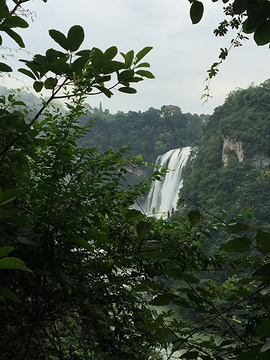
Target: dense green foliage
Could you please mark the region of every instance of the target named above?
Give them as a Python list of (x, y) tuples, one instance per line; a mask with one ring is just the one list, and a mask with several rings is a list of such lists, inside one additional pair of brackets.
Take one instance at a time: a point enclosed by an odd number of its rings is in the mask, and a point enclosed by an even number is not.
[(201, 137), (203, 123), (208, 116), (200, 115), (183, 114), (178, 106), (168, 105), (170, 106), (163, 106), (160, 110), (152, 108), (144, 112), (139, 112), (131, 111), (126, 114), (119, 111), (116, 115), (109, 114), (108, 111), (100, 109), (93, 109), (86, 114), (85, 122), (90, 121), (94, 122), (90, 132), (85, 136), (84, 146), (91, 144), (98, 147), (102, 152), (114, 146), (118, 148), (130, 145), (132, 154), (141, 154), (146, 162), (154, 162), (159, 155), (171, 149), (188, 146)]
[[(225, 104), (217, 108), (205, 128), (203, 136), (196, 151), (196, 156), (189, 165), (181, 194), (196, 204), (186, 203), (189, 209), (199, 204), (216, 216), (220, 216), (223, 210), (234, 215), (244, 210), (253, 209), (254, 214), (252, 218), (255, 223), (268, 227), (270, 215), (269, 159), (270, 153), (270, 121), (269, 108), (270, 98), (269, 87), (270, 83), (269, 79), (257, 87), (251, 86), (247, 89), (234, 91), (227, 97)], [(233, 140), (234, 144), (240, 143), (243, 151), (243, 162), (239, 161), (236, 150), (226, 148), (225, 144), (228, 139)], [(228, 163), (225, 165), (222, 159), (222, 153), (228, 156)]]
[[(79, 121), (85, 114), (85, 94), (95, 90), (111, 97), (112, 91), (105, 85), (112, 74), (118, 79), (112, 88), (122, 87), (123, 92), (133, 93), (131, 83), (142, 77), (153, 78), (150, 72), (138, 70), (139, 62), (149, 51), (149, 47), (142, 49), (135, 57), (133, 51), (123, 54), (124, 62), (112, 60), (118, 51), (114, 46), (103, 52), (96, 48), (76, 53), (83, 41), (83, 29), (77, 24), (66, 35), (52, 29), (49, 34), (61, 47), (61, 51), (50, 49), (43, 55), (35, 55), (22, 72), (34, 79), (33, 87), (38, 92), (43, 86), (52, 92), (34, 115), (13, 91), (0, 98), (0, 175), (0, 310), (1, 316), (0, 359), (29, 360), (35, 359), (66, 360), (110, 360), (127, 359), (154, 360), (161, 359), (161, 348), (166, 359), (227, 360), (268, 359), (270, 348), (269, 311), (269, 270), (270, 234), (248, 224), (246, 218), (228, 218), (211, 225), (209, 221), (202, 224), (203, 216), (198, 210), (190, 211), (186, 217), (167, 221), (151, 219), (129, 207), (147, 188), (144, 182), (132, 188), (125, 183), (127, 170), (140, 164), (140, 158), (126, 156), (122, 150), (98, 153), (95, 147), (84, 148), (77, 145), (89, 130)], [(14, 8), (8, 8), (5, 1), (0, 2), (1, 22), (7, 24), (0, 29), (19, 41), (16, 33), (7, 30), (8, 26), (20, 26), (22, 22), (15, 12), (26, 0), (13, 0)], [(204, 249), (205, 238), (214, 239), (220, 230), (226, 233), (226, 244), (220, 248)], [(66, 111), (62, 112), (52, 101), (60, 96), (66, 100)], [(2, 71), (11, 69), (2, 66)]]

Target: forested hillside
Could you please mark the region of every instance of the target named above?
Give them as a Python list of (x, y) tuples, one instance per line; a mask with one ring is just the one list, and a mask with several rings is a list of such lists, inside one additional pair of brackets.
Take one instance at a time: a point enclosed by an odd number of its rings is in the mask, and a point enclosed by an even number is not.
[(236, 215), (249, 209), (253, 209), (252, 221), (268, 227), (270, 215), (270, 95), (270, 79), (259, 86), (251, 86), (246, 89), (238, 89), (229, 94), (223, 106), (217, 107), (204, 129), (202, 138), (195, 151), (196, 155), (189, 164), (181, 193), (183, 197), (188, 199), (187, 204), (188, 209), (195, 208), (199, 205), (214, 214), (220, 216), (223, 210), (230, 214)]
[(187, 146), (191, 144), (196, 140), (200, 139), (202, 132), (202, 127), (208, 116), (187, 113), (183, 114), (178, 106), (169, 105), (165, 105), (158, 109), (151, 108), (144, 112), (129, 111), (128, 113), (119, 112), (114, 115), (110, 114), (108, 110), (103, 111), (101, 105), (99, 109), (90, 109), (86, 114), (82, 120), (84, 124), (90, 121), (93, 123), (91, 131), (87, 133), (84, 142), (84, 146), (98, 146), (100, 151), (105, 151), (112, 147), (131, 146), (131, 154), (141, 154), (146, 162), (155, 162), (157, 156), (171, 149)]

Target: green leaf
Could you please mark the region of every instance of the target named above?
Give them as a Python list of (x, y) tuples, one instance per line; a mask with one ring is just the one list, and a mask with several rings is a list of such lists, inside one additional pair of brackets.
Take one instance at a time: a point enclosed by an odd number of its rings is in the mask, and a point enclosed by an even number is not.
[(69, 47), (68, 40), (64, 34), (57, 30), (53, 29), (49, 30), (49, 32), (51, 38), (63, 48), (66, 50), (69, 50)]
[(67, 58), (68, 56), (68, 54), (54, 49), (52, 48), (51, 48), (46, 51), (46, 57), (49, 62), (53, 62), (55, 59), (60, 58)]
[(30, 71), (26, 69), (22, 68), (20, 68), (17, 70), (25, 75), (29, 76), (30, 77), (35, 80), (36, 80), (36, 76)]
[(113, 46), (109, 48), (104, 52), (104, 56), (105, 56), (107, 60), (111, 60), (117, 55), (118, 51), (117, 47), (115, 46)]
[(168, 297), (164, 295), (159, 295), (154, 298), (154, 299), (150, 301), (150, 304), (154, 306), (165, 306), (170, 304), (171, 303), (171, 299)]
[(148, 222), (144, 220), (142, 220), (142, 221), (138, 223), (136, 228), (137, 232), (138, 239), (141, 240), (142, 240), (149, 231), (151, 228), (151, 224)]
[(270, 319), (265, 319), (263, 323), (258, 326), (257, 325), (256, 332), (259, 337), (260, 336), (265, 336), (270, 335)]
[(161, 271), (165, 274), (175, 279), (181, 279), (183, 278), (182, 274), (183, 276), (182, 272), (177, 269), (171, 268), (165, 268)]
[(257, 45), (261, 46), (264, 45), (268, 44), (270, 41), (270, 19), (269, 19), (262, 24), (262, 25), (257, 28), (254, 34), (254, 39)]
[(118, 74), (118, 81), (127, 81), (134, 76), (134, 71), (132, 70), (126, 70), (122, 71), (122, 72)]
[(1, 19), (9, 17), (10, 15), (8, 8), (6, 5), (7, 4), (1, 4), (0, 11), (0, 18), (3, 18)]
[(102, 86), (100, 86), (96, 85), (95, 87), (100, 91), (105, 94), (108, 98), (112, 98), (111, 97), (113, 94), (110, 90)]
[(84, 30), (80, 25), (75, 25), (71, 27), (68, 32), (67, 39), (68, 47), (70, 51), (77, 51), (81, 45), (85, 37)]
[(230, 232), (236, 234), (241, 233), (243, 231), (249, 230), (250, 228), (251, 227), (247, 224), (245, 223), (236, 222), (229, 224), (227, 227)]
[(270, 276), (270, 263), (266, 263), (268, 264), (265, 264), (258, 269), (253, 275), (254, 276), (268, 276), (266, 277)]
[(259, 229), (258, 228), (256, 236), (256, 240), (259, 250), (264, 253), (269, 253), (270, 251), (270, 234), (269, 232), (265, 232)]
[(0, 248), (0, 255), (1, 257), (8, 254), (14, 250), (14, 247), (10, 246), (4, 246)]
[(122, 87), (118, 89), (119, 91), (124, 93), (133, 94), (137, 93), (137, 90), (133, 88), (127, 87)]
[(144, 57), (154, 48), (150, 46), (149, 46), (147, 47), (146, 47), (141, 50), (136, 54), (135, 63), (136, 64)]
[(154, 79), (155, 77), (150, 71), (144, 70), (137, 70), (136, 73), (137, 74), (145, 77), (150, 79)]
[(30, 272), (32, 272), (25, 264), (21, 259), (12, 257), (7, 257), (0, 259), (0, 269), (7, 269), (20, 270)]
[(93, 252), (94, 250), (93, 246), (87, 241), (78, 235), (76, 233), (69, 242), (71, 242), (73, 244), (78, 245), (78, 246), (87, 250)]
[(19, 196), (24, 193), (24, 190), (22, 189), (10, 189), (3, 193), (0, 200), (0, 204), (1, 206), (6, 204), (12, 201)]
[(143, 78), (139, 77), (133, 77), (127, 80), (129, 81), (127, 82), (132, 83), (132, 82), (136, 83), (145, 80)]
[(128, 69), (131, 66), (134, 59), (134, 52), (135, 51), (131, 50), (125, 55), (125, 65)]
[(1, 297), (6, 299), (9, 300), (17, 302), (20, 302), (20, 300), (13, 292), (6, 288), (2, 287), (0, 287), (0, 299)]
[(228, 252), (234, 252), (243, 253), (248, 251), (251, 245), (251, 241), (249, 238), (245, 237), (240, 237), (231, 240), (226, 243), (226, 244), (222, 246), (222, 250), (224, 250)]
[(18, 16), (13, 16), (6, 18), (3, 23), (2, 26), (6, 26), (10, 28), (14, 27), (25, 28), (29, 27), (29, 25), (25, 20)]
[(28, 106), (22, 101), (15, 101), (11, 104), (14, 106), (16, 105), (17, 106)]
[(193, 24), (197, 24), (201, 19), (203, 15), (204, 10), (204, 6), (202, 2), (198, 1), (194, 1), (191, 5), (190, 12), (190, 17)]
[(29, 245), (36, 247), (40, 246), (39, 245), (39, 244), (31, 240), (30, 240), (23, 236), (18, 236), (17, 239), (18, 242)]
[(11, 67), (4, 63), (0, 62), (0, 72), (11, 72), (13, 71)]
[(9, 28), (3, 27), (3, 31), (5, 31), (18, 45), (22, 48), (26, 47), (25, 46), (24, 42), (23, 41), (23, 40), (20, 35), (11, 29)]
[(183, 274), (182, 277), (187, 283), (193, 284), (197, 284), (201, 281), (199, 279), (194, 276), (190, 274)]
[(248, 2), (250, 0), (234, 0), (233, 6), (233, 10), (235, 14), (240, 14), (244, 12), (247, 8)]
[(132, 221), (138, 220), (142, 220), (144, 216), (143, 215), (140, 211), (133, 209), (128, 209), (125, 214), (125, 219), (127, 222)]
[(76, 55), (85, 57), (90, 58), (91, 50), (87, 50), (89, 49), (85, 50), (82, 50), (77, 53), (76, 54)]
[(149, 69), (150, 65), (148, 62), (145, 62), (141, 63), (135, 66), (137, 67), (135, 68), (148, 67)]
[(57, 84), (57, 79), (52, 77), (47, 78), (44, 82), (44, 87), (47, 89), (54, 89)]
[(43, 82), (37, 81), (35, 81), (33, 85), (33, 87), (36, 92), (40, 92), (42, 90), (43, 86)]

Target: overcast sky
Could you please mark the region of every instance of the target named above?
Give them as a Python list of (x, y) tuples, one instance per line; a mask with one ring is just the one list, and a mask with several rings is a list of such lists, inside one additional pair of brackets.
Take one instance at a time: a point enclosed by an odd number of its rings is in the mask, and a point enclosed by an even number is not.
[[(53, 28), (66, 33), (72, 25), (78, 24), (83, 26), (86, 34), (83, 48), (97, 47), (104, 50), (113, 45), (117, 46), (120, 51), (126, 52), (132, 49), (136, 52), (146, 46), (153, 46), (153, 51), (144, 59), (151, 63), (151, 70), (156, 78), (152, 80), (145, 80), (137, 85), (138, 94), (129, 95), (118, 92), (109, 100), (103, 95), (89, 98), (91, 106), (98, 106), (101, 100), (103, 109), (108, 108), (112, 114), (118, 111), (140, 110), (145, 111), (150, 107), (159, 108), (163, 105), (178, 105), (183, 112), (211, 114), (216, 106), (222, 105), (229, 92), (237, 88), (246, 88), (253, 82), (257, 85), (269, 78), (269, 64), (270, 50), (266, 47), (257, 47), (252, 39), (246, 42), (243, 47), (233, 49), (225, 63), (221, 65), (219, 74), (212, 82), (210, 87), (213, 98), (205, 105), (200, 98), (203, 92), (207, 70), (218, 57), (220, 47), (228, 47), (233, 34), (222, 38), (216, 38), (213, 34), (213, 30), (222, 18), (222, 2), (214, 3), (208, 0), (203, 19), (198, 25), (192, 25), (189, 16), (189, 4), (187, 0), (49, 0), (46, 4), (39, 0), (33, 0), (25, 5), (34, 12), (34, 21), (30, 23), (30, 27), (21, 31), (26, 45), (26, 49), (33, 53), (43, 53), (50, 47), (58, 48), (57, 44), (48, 36), (48, 30)], [(21, 82), (9, 79), (1, 84), (4, 86), (21, 86)], [(18, 58), (27, 56), (23, 53), (18, 53), (10, 61), (15, 64)], [(14, 47), (14, 43), (6, 39), (3, 44)]]

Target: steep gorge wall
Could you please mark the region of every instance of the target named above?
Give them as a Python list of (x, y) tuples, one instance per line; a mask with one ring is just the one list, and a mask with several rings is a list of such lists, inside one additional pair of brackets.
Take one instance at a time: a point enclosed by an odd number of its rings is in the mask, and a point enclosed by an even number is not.
[[(231, 156), (233, 156), (238, 157), (237, 158), (240, 163), (244, 161), (244, 157), (243, 144), (241, 141), (237, 141), (228, 137), (223, 136), (222, 160), (223, 166), (226, 167), (228, 163), (230, 155)], [(270, 164), (270, 156), (268, 156), (261, 154), (254, 154), (254, 155), (251, 160), (252, 160), (253, 165), (257, 168), (261, 168), (268, 167)]]

